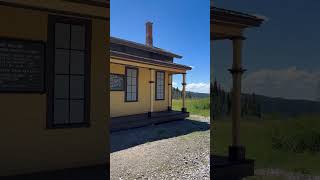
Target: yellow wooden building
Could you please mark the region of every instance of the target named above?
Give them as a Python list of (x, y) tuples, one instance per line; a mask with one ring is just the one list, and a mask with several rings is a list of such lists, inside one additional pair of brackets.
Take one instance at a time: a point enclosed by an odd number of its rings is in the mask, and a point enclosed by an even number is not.
[[(110, 113), (112, 118), (111, 127), (112, 130), (118, 130), (166, 121), (186, 118), (189, 115), (185, 107), (185, 97), (186, 75), (187, 71), (192, 69), (188, 66), (174, 63), (174, 58), (182, 58), (181, 56), (153, 46), (152, 27), (152, 22), (146, 22), (146, 44), (142, 44), (113, 37), (110, 38)], [(171, 110), (172, 102), (171, 92), (172, 90), (172, 77), (177, 74), (182, 74), (183, 78), (183, 106), (180, 112)]]
[(108, 156), (108, 135), (109, 101), (108, 86), (104, 83), (109, 74), (109, 53), (107, 53), (109, 38), (109, 2), (105, 0), (47, 0), (43, 1), (35, 0), (0, 0), (0, 121), (0, 179), (5, 176), (44, 172), (73, 168), (101, 166), (104, 172), (107, 170)]

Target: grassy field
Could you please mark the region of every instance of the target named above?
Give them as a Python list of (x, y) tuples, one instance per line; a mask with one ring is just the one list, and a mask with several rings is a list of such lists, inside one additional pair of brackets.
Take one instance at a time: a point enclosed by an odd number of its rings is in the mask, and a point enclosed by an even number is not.
[[(320, 115), (311, 115), (292, 118), (285, 118), (275, 115), (265, 115), (263, 119), (253, 118), (242, 118), (241, 123), (240, 138), (241, 142), (246, 148), (246, 154), (247, 158), (255, 159), (255, 164), (256, 168), (269, 168), (278, 169), (305, 174), (320, 175)], [(231, 122), (230, 118), (226, 117), (215, 120), (212, 127), (214, 137), (212, 141), (211, 149), (214, 154), (223, 155), (228, 155), (228, 147), (231, 143)], [(186, 107), (191, 114), (205, 116), (210, 116), (210, 107), (209, 98), (205, 98), (201, 99), (186, 99)], [(182, 100), (173, 100), (173, 109), (180, 110), (182, 106)]]
[[(311, 116), (299, 117), (291, 119), (285, 119), (270, 116), (263, 119), (243, 119), (241, 122), (240, 138), (242, 143), (246, 148), (246, 154), (248, 158), (256, 159), (256, 168), (276, 168), (299, 173), (316, 175), (320, 175), (320, 168), (319, 164), (320, 160), (320, 116)], [(231, 142), (231, 123), (229, 118), (223, 118), (225, 119), (216, 120), (213, 126), (214, 139), (211, 148), (214, 154), (227, 155), (228, 147)]]
[[(186, 107), (188, 111), (190, 114), (204, 116), (209, 117), (210, 115), (210, 98), (201, 98), (199, 99), (186, 99)], [(182, 106), (182, 101), (181, 99), (177, 100), (174, 99), (172, 103), (173, 103), (172, 106), (173, 110), (181, 110)]]

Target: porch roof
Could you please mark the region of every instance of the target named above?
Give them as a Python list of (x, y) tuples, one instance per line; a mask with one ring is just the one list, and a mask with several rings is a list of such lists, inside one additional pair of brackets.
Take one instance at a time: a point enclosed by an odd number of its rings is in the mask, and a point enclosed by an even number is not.
[(213, 23), (224, 23), (231, 24), (243, 27), (243, 28), (250, 27), (256, 27), (260, 26), (264, 19), (255, 15), (253, 15), (241, 12), (219, 8), (213, 6), (212, 5), (210, 15), (212, 24)]
[(239, 36), (242, 36), (243, 32), (246, 28), (254, 27), (258, 27), (262, 24), (265, 19), (256, 15), (253, 15), (241, 12), (219, 8), (212, 6), (211, 5), (210, 11), (211, 35), (211, 39), (215, 40), (220, 39), (228, 39)]
[(117, 51), (110, 50), (110, 57), (127, 61), (140, 63), (144, 64), (160, 66), (170, 68), (185, 70), (190, 70), (193, 69), (189, 66), (184, 65), (175, 63), (170, 61), (166, 61), (149, 58), (142, 57)]
[(97, 6), (110, 8), (110, 0), (63, 0), (66, 1), (77, 3), (79, 3), (95, 6)]

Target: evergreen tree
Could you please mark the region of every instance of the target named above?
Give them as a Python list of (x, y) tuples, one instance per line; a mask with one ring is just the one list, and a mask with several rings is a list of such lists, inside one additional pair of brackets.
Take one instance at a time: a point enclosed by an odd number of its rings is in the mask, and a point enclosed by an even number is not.
[(250, 103), (250, 99), (248, 95), (246, 95), (245, 108), (246, 115), (249, 115), (249, 109)]
[(211, 98), (212, 96), (212, 110), (211, 112), (213, 113), (213, 117), (216, 118), (218, 115), (218, 93), (217, 82), (215, 79), (214, 83), (212, 91), (213, 91)]
[(187, 98), (191, 99), (192, 97), (192, 96), (190, 92), (186, 92), (186, 98)]
[(228, 93), (227, 96), (227, 115), (230, 115), (231, 113), (231, 93)]
[(216, 93), (217, 99), (217, 108), (216, 106), (217, 115), (220, 116), (221, 110), (221, 101), (220, 92), (220, 88), (218, 84)]
[(181, 99), (182, 95), (180, 94), (182, 94), (178, 87), (176, 88), (174, 87), (172, 88), (173, 92), (172, 90), (172, 95), (173, 99)]
[(232, 109), (232, 97), (233, 89), (231, 88), (230, 90), (228, 103), (229, 115), (231, 115)]
[(262, 113), (261, 104), (257, 104), (257, 115), (261, 120), (262, 116)]
[(252, 107), (253, 115), (256, 115), (257, 113), (257, 102), (255, 93), (252, 93)]
[(213, 91), (214, 95), (217, 95), (218, 87), (216, 79), (214, 82)]
[(247, 116), (248, 114), (248, 96), (246, 95), (242, 95), (242, 107), (241, 108), (242, 112), (242, 116)]
[(254, 92), (252, 94), (252, 104), (254, 104), (255, 106), (256, 102), (256, 96)]
[(225, 115), (226, 111), (226, 106), (225, 103), (226, 105), (225, 100), (226, 102), (225, 97), (226, 97), (225, 92), (223, 88), (221, 88), (221, 112), (223, 116)]
[[(316, 100), (320, 102), (320, 80), (318, 81), (318, 86), (316, 91), (317, 91), (316, 94), (317, 95)], [(319, 75), (320, 76), (320, 75)], [(320, 77), (319, 78), (320, 78)]]
[(214, 108), (214, 97), (213, 84), (214, 83), (210, 82), (210, 104), (211, 102), (210, 109), (210, 115), (212, 119), (215, 119)]

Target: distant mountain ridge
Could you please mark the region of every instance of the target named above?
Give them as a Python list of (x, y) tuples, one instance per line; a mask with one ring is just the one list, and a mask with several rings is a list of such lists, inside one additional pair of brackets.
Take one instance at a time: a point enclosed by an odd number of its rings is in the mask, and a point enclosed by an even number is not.
[[(320, 101), (304, 100), (287, 99), (279, 97), (270, 97), (262, 95), (250, 94), (244, 93), (241, 95), (242, 103), (242, 109), (244, 114), (248, 113), (249, 114), (257, 114), (258, 116), (266, 114), (276, 114), (282, 116), (290, 117), (297, 116), (305, 114), (320, 114)], [(214, 103), (214, 109), (220, 108), (217, 113), (227, 114), (230, 110), (230, 103), (228, 106), (228, 97), (231, 101), (231, 94), (228, 92), (220, 93), (224, 90), (219, 89), (215, 91), (213, 87), (212, 94), (216, 94), (219, 96), (212, 96)], [(202, 93), (192, 92), (186, 91), (186, 98), (206, 98), (210, 97), (210, 93)], [(172, 99), (182, 99), (182, 91), (177, 88), (172, 88)], [(222, 99), (225, 99), (223, 105), (221, 105)], [(223, 93), (225, 97), (221, 99)]]
[[(273, 114), (287, 117), (291, 117), (308, 114), (315, 114), (320, 115), (320, 101), (304, 100), (300, 100), (288, 99), (277, 97), (270, 97), (262, 95), (257, 95), (254, 93), (250, 94), (246, 93), (241, 93), (241, 116), (255, 116), (262, 117), (267, 114)], [(211, 89), (211, 94), (213, 110), (213, 116), (221, 116), (230, 115), (231, 108), (232, 104), (232, 97), (231, 93), (226, 91), (215, 81)]]
[(256, 95), (257, 101), (261, 104), (261, 108), (263, 113), (277, 113), (281, 115), (290, 116), (295, 116), (303, 114), (320, 114), (320, 102), (318, 101), (304, 100), (297, 100), (281, 98), (277, 97), (278, 98), (269, 97), (261, 95)]
[[(206, 98), (210, 96), (209, 93), (200, 93), (196, 92), (186, 91), (186, 98)], [(172, 98), (175, 99), (181, 99), (182, 97), (182, 91), (177, 88), (174, 88), (173, 86), (172, 91)]]

